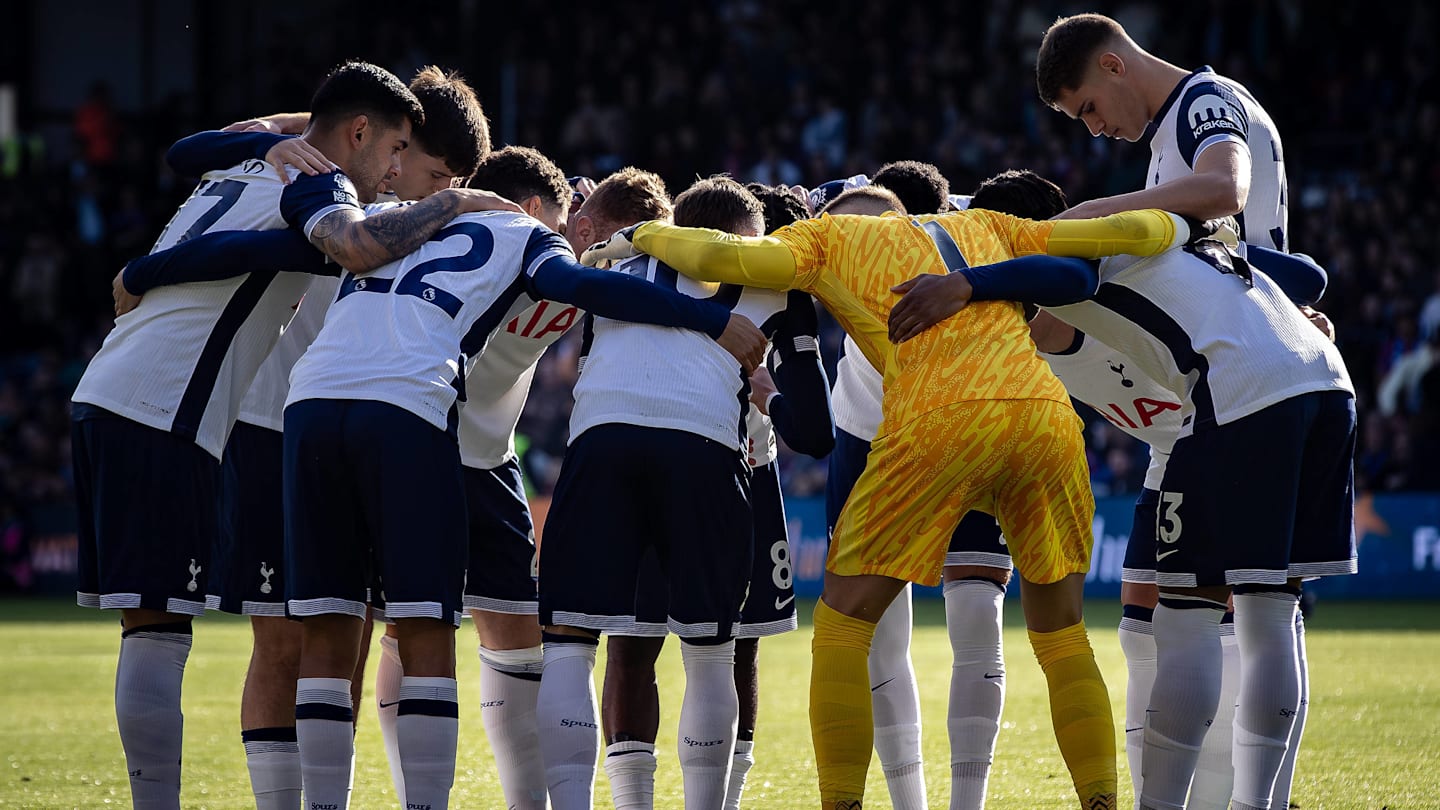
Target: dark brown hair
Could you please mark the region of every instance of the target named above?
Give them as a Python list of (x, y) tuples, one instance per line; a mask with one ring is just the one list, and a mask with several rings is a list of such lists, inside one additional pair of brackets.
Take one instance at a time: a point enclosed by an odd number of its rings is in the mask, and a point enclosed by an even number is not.
[(1086, 71), (1097, 54), (1106, 46), (1117, 39), (1128, 39), (1126, 32), (1114, 19), (1100, 14), (1086, 13), (1057, 19), (1045, 32), (1037, 55), (1036, 70), (1037, 87), (1041, 101), (1052, 108), (1062, 93), (1075, 90), (1083, 82)]
[(441, 159), (457, 177), (468, 178), (491, 150), (491, 142), (488, 122), (473, 88), (456, 71), (447, 73), (433, 65), (422, 68), (411, 81), (409, 88), (423, 106), (425, 113), (424, 124), (413, 128), (413, 139), (424, 151)]

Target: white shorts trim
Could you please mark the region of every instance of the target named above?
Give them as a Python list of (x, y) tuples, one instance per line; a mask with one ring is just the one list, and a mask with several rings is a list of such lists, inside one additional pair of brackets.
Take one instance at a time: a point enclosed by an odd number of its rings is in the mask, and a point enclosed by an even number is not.
[(718, 622), (704, 622), (687, 624), (668, 618), (667, 623), (669, 631), (682, 639), (689, 638), (708, 638), (718, 636)]
[(783, 619), (768, 622), (747, 624), (738, 624), (734, 626), (733, 636), (738, 639), (758, 638), (777, 635), (798, 629), (798, 617), (793, 613), (789, 616)]
[[(263, 616), (270, 617), (284, 617), (286, 613), (284, 602), (259, 602), (246, 600), (241, 603), (241, 615)], [(219, 609), (218, 603), (214, 609)]]
[[(430, 618), (444, 621), (447, 617), (445, 609), (441, 603), (433, 601), (409, 602), (393, 602), (387, 601), (384, 610), (385, 619), (387, 624), (397, 619), (412, 618)], [(449, 619), (457, 628), (460, 624), (463, 611), (450, 611)]]
[(1014, 564), (1011, 555), (992, 552), (964, 551), (957, 552), (947, 552), (945, 556), (944, 565), (949, 566), (960, 565), (983, 566), (997, 568), (1007, 571), (1012, 570)]
[(505, 600), (466, 594), (463, 598), (464, 607), (466, 611), (477, 610), (503, 614), (520, 615), (538, 615), (538, 600)]
[(564, 611), (554, 611), (551, 617), (553, 625), (574, 627), (588, 629), (616, 635), (640, 636), (650, 634), (640, 631), (650, 625), (638, 623), (632, 616), (596, 615)]
[(1290, 577), (1298, 577), (1311, 578), (1340, 575), (1349, 575), (1358, 573), (1358, 559), (1352, 558), (1342, 561), (1302, 563), (1291, 563), (1288, 573)]
[[(174, 598), (168, 598), (166, 604), (166, 612), (186, 615), (197, 616), (203, 615), (206, 609), (206, 600), (189, 600)], [(106, 597), (101, 596), (101, 608), (109, 607), (105, 604)]]
[(85, 593), (77, 592), (77, 604), (81, 606), (102, 609), (117, 609), (140, 608), (142, 599), (141, 593), (123, 593), (103, 594)]
[(1144, 584), (1156, 584), (1156, 571), (1152, 569), (1122, 568), (1122, 573), (1121, 582)]
[(311, 599), (294, 599), (288, 600), (288, 608), (291, 615), (302, 617), (309, 616), (334, 614), (349, 615), (362, 620), (366, 617), (369, 606), (362, 602), (353, 600), (326, 597)]
[(1289, 577), (1289, 572), (1284, 570), (1258, 569), (1227, 569), (1225, 573), (1225, 580), (1227, 585), (1251, 584), (1284, 585)]

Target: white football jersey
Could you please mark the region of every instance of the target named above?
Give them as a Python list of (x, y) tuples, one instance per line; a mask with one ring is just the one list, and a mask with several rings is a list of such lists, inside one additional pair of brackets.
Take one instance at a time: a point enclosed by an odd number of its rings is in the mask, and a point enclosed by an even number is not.
[(1088, 405), (1120, 430), (1149, 445), (1151, 452), (1144, 487), (1158, 491), (1164, 473), (1165, 463), (1180, 432), (1182, 407), (1177, 396), (1142, 372), (1133, 361), (1090, 335), (1079, 335), (1080, 345), (1069, 352), (1053, 353), (1039, 352), (1064, 384), (1072, 397)]
[(847, 334), (844, 339), (844, 351), (837, 363), (835, 383), (831, 395), (836, 427), (855, 437), (870, 442), (876, 437), (880, 421), (884, 378)]
[(1146, 188), (1193, 174), (1194, 161), (1205, 149), (1220, 142), (1237, 142), (1249, 151), (1252, 164), (1248, 199), (1244, 211), (1237, 217), (1244, 241), (1287, 252), (1288, 195), (1282, 145), (1275, 123), (1245, 87), (1206, 68), (1190, 74), (1172, 93), (1146, 130), (1152, 154), (1146, 178)]
[[(570, 424), (570, 441), (595, 425), (617, 423), (681, 430), (704, 436), (739, 451), (745, 439), (746, 380), (739, 362), (709, 336), (700, 332), (593, 318), (593, 335), (580, 377), (574, 389), (575, 402)], [(787, 307), (787, 292), (691, 280), (650, 256), (638, 256), (615, 268), (693, 297), (719, 301), (760, 326)]]
[(559, 254), (574, 258), (563, 239), (532, 218), (508, 211), (460, 215), (412, 254), (360, 277), (346, 273), (318, 336), (292, 370), (287, 405), (307, 399), (350, 399), (386, 402), (408, 410), (442, 430), (447, 429), (458, 394), (457, 380), (469, 357), (479, 355), (514, 303), (526, 294), (528, 275), (547, 259)]
[(1219, 271), (1210, 261), (1181, 248), (1152, 257), (1113, 256), (1100, 263), (1100, 287), (1091, 299), (1077, 304), (1048, 308), (1055, 316), (1122, 353), (1135, 363), (1135, 367), (1181, 399), (1181, 438), (1206, 425), (1225, 424), (1302, 393), (1331, 390), (1353, 391), (1346, 367), (1336, 347), (1314, 327), (1271, 279), (1255, 270), (1253, 288), (1236, 275)]
[(240, 405), (238, 421), (277, 431), (283, 430), (283, 412), (289, 389), (289, 377), (294, 365), (310, 346), (323, 324), (327, 311), (339, 288), (340, 278), (314, 276), (294, 315), (283, 328), (279, 339), (261, 366)]
[(465, 383), (467, 399), (460, 411), (459, 440), (463, 466), (476, 469), (493, 469), (515, 456), (514, 433), (527, 399), (537, 362), (546, 349), (566, 333), (584, 314), (572, 305), (544, 300), (537, 302), (526, 295), (515, 301), (502, 320), (502, 326), (492, 334), (483, 354), (474, 360), (466, 374)]
[[(265, 270), (221, 280), (170, 285), (149, 290), (134, 310), (119, 318), (78, 384), (73, 401), (95, 405), (134, 421), (189, 438), (220, 459), (242, 399), (312, 279), (306, 274)], [(353, 185), (342, 174), (321, 175), (305, 183), (282, 184), (268, 163), (249, 159), (233, 168), (209, 172), (162, 232), (151, 252), (168, 248), (202, 234), (218, 231), (283, 229), (289, 225), (301, 226), (306, 236), (321, 218), (339, 208), (355, 205)], [(291, 221), (281, 211), (304, 186), (313, 192), (304, 205), (290, 205)]]
[[(326, 314), (339, 289), (340, 281), (338, 277), (317, 276), (312, 279), (294, 315), (282, 329), (280, 338), (258, 371), (240, 406), (238, 421), (277, 431), (283, 430), (283, 412), (289, 389), (289, 377), (294, 365), (307, 349), (323, 325)], [(406, 204), (386, 193), (377, 202), (363, 206), (366, 216)]]

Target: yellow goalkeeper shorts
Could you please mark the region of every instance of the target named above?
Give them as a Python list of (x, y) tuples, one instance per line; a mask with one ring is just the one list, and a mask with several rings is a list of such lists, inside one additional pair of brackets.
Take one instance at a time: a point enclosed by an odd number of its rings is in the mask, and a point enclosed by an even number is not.
[(1047, 400), (969, 400), (933, 410), (875, 440), (863, 471), (838, 518), (826, 568), (839, 575), (876, 574), (933, 586), (940, 581), (949, 540), (961, 518), (972, 508), (996, 516), (1018, 571), (1027, 580), (1043, 585), (1089, 569), (1094, 507), (1079, 417), (1068, 404)]

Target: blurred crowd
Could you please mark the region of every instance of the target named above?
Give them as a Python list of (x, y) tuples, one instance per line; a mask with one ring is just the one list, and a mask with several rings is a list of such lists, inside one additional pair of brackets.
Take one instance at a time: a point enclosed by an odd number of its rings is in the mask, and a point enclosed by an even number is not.
[[(68, 395), (110, 325), (110, 279), (128, 257), (144, 253), (195, 180), (173, 175), (162, 158), (174, 138), (250, 115), (303, 107), (313, 84), (341, 55), (358, 54), (407, 78), (424, 63), (460, 68), (480, 90), (498, 141), (537, 146), (567, 171), (597, 178), (628, 163), (655, 170), (676, 194), (696, 177), (724, 171), (742, 180), (807, 185), (876, 169), (889, 160), (916, 159), (939, 165), (958, 194), (1004, 168), (1031, 168), (1058, 182), (1073, 202), (1141, 187), (1149, 154), (1144, 145), (1089, 138), (1083, 126), (1037, 102), (1032, 67), (1040, 33), (1057, 14), (1094, 9), (1119, 18), (1144, 48), (1185, 67), (1207, 64), (1247, 85), (1273, 116), (1284, 139), (1290, 183), (1291, 248), (1313, 255), (1331, 274), (1321, 309), (1330, 315), (1359, 394), (1358, 482), (1373, 491), (1440, 489), (1440, 327), (1440, 194), (1440, 91), (1429, 33), (1436, 30), (1436, 11), (1423, 3), (1307, 5), (1299, 0), (1214, 0), (1177, 6), (1128, 2), (940, 4), (813, 3), (734, 0), (673, 4), (629, 0), (602, 6), (513, 5), (481, 49), (443, 14), (397, 17), (358, 35), (363, 47), (327, 47), (325, 31), (307, 31), (314, 48), (288, 49), (285, 25), (250, 33), (273, 37), (260, 81), (275, 95), (272, 109), (229, 109), (212, 95), (207, 108), (220, 113), (199, 121), (195, 99), (169, 98), (147, 110), (118, 110), (101, 80), (68, 116), (65, 139), (36, 124), (0, 141), (0, 419), (0, 584), (19, 581), (25, 530), (37, 512), (69, 500)], [(571, 335), (544, 358), (520, 429), (532, 488), (543, 493), (552, 484), (564, 448), (577, 344)], [(1087, 414), (1091, 469), (1097, 495), (1134, 493), (1144, 479), (1145, 450), (1094, 414)], [(783, 453), (782, 472), (787, 493), (802, 496), (823, 491), (825, 464)], [(840, 331), (828, 320), (824, 343), (831, 372)]]

